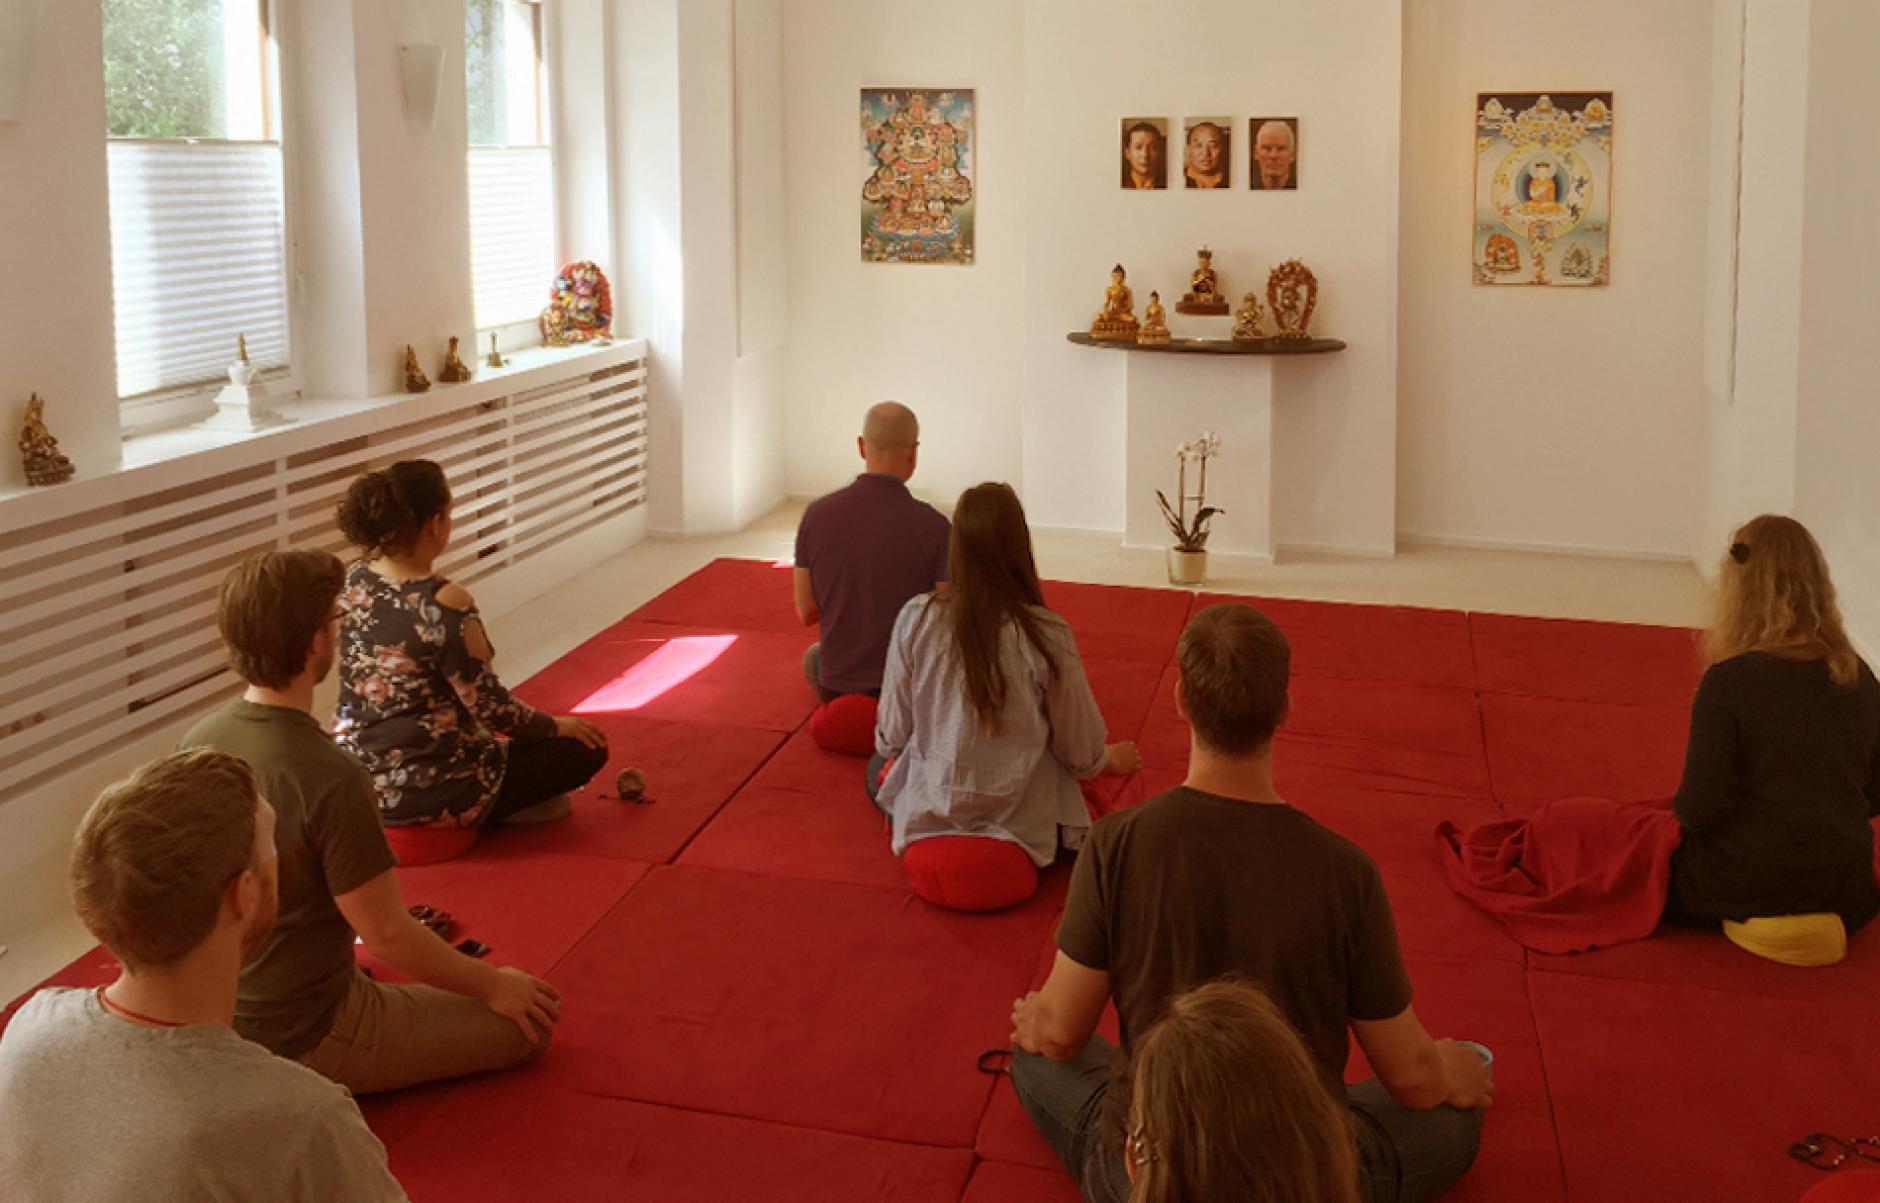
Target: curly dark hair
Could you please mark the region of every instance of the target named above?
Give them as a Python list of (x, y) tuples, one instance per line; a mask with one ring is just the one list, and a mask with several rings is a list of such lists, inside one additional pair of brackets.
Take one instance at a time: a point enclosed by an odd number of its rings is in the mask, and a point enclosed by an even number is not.
[(384, 470), (368, 472), (353, 482), (337, 509), (337, 522), (342, 534), (368, 558), (409, 553), (426, 523), (449, 508), (452, 498), (441, 466), (429, 460), (399, 461)]

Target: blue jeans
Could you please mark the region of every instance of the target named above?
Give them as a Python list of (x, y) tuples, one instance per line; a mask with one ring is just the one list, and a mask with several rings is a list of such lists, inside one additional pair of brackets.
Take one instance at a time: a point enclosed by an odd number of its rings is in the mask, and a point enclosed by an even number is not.
[[(1347, 1087), (1357, 1148), (1361, 1199), (1366, 1203), (1424, 1203), (1452, 1184), (1472, 1165), (1480, 1144), (1482, 1117), (1480, 1110), (1461, 1110), (1445, 1105), (1427, 1110), (1412, 1109), (1392, 1099), (1376, 1078)], [(1010, 1076), (1018, 1100), (1079, 1185), (1088, 1203), (1126, 1203), (1130, 1190), (1120, 1148), (1110, 1147), (1098, 1124), (1116, 1050), (1100, 1036), (1094, 1036), (1084, 1052), (1064, 1064), (1021, 1051), (1015, 1051)]]

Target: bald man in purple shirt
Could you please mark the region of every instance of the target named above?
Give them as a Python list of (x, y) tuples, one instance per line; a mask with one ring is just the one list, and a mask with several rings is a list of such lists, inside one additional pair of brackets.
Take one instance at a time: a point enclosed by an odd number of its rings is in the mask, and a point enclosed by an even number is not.
[(794, 599), (797, 616), (804, 625), (818, 624), (820, 639), (807, 650), (803, 662), (804, 674), (823, 702), (844, 694), (879, 695), (890, 633), (898, 613), (909, 598), (930, 591), (947, 579), (950, 527), (947, 519), (931, 506), (914, 498), (905, 486), (916, 467), (920, 425), (910, 408), (889, 400), (869, 409), (857, 445), (866, 469), (848, 485), (811, 503), (799, 524), (795, 546)]

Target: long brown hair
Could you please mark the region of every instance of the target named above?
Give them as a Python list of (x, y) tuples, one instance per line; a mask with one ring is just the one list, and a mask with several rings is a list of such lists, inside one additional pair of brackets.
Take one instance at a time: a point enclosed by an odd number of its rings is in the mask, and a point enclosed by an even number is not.
[(1262, 990), (1244, 982), (1221, 979), (1176, 998), (1165, 1015), (1134, 1047), (1126, 1155), (1134, 1161), (1133, 1203), (1357, 1203), (1356, 1151), (1348, 1108), (1333, 1098), (1301, 1039)]
[(949, 584), (930, 605), (944, 616), (963, 675), (968, 699), (984, 731), (997, 734), (1009, 686), (999, 656), (1006, 625), (1014, 623), (1043, 657), (1051, 674), (1057, 669), (1041, 619), (1033, 608), (1044, 604), (1023, 508), (1015, 492), (1006, 483), (985, 482), (968, 489), (960, 496), (953, 515), (949, 553)]
[(1764, 514), (1738, 529), (1721, 563), (1714, 618), (1706, 637), (1706, 654), (1713, 664), (1753, 650), (1797, 660), (1824, 660), (1833, 683), (1850, 686), (1857, 676), (1858, 657), (1845, 632), (1825, 559), (1816, 541), (1803, 525), (1790, 517)]

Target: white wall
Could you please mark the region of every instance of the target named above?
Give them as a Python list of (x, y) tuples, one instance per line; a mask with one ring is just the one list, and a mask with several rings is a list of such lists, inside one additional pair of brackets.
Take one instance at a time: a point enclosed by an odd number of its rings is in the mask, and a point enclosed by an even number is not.
[(1880, 7), (1867, 0), (1814, 0), (1808, 32), (1806, 194), (1806, 223), (1801, 255), (1800, 362), (1795, 453), (1796, 513), (1816, 534), (1832, 567), (1852, 634), (1870, 654), (1880, 652), (1880, 474), (1874, 470), (1874, 454), (1880, 447), (1880, 389), (1875, 383), (1869, 348), (1880, 323), (1880, 252), (1869, 232), (1880, 190), (1880, 162), (1871, 128), (1874, 50), (1880, 47)]
[[(930, 7), (831, 0), (783, 6), (783, 44), (789, 308), (786, 363), (786, 486), (792, 495), (817, 494), (844, 482), (861, 468), (854, 445), (867, 406), (890, 397), (910, 405), (921, 419), (921, 463), (911, 486), (920, 495), (949, 504), (966, 487), (985, 479), (1019, 481), (1025, 284), (1023, 66), (1024, 6), (1005, 0), (962, 0), (937, 17)], [(859, 91), (885, 85), (976, 89), (977, 262), (972, 266), (863, 264), (859, 249), (861, 166)]]
[[(1318, 272), (1324, 287), (1315, 328), (1353, 343), (1344, 355), (1282, 366), (1293, 394), (1278, 416), (1279, 479), (1275, 518), (1281, 539), (1387, 552), (1393, 527), (1396, 129), (1399, 27), (1395, 0), (1348, 0), (1314, 5), (1199, 0), (1161, 11), (1115, 0), (983, 0), (958, 6), (938, 23), (924, 10), (846, 1), (785, 7), (785, 46), (791, 309), (787, 381), (789, 491), (809, 495), (839, 484), (857, 468), (852, 442), (865, 407), (887, 396), (909, 403), (922, 417), (922, 464), (913, 487), (943, 501), (982, 478), (1019, 482), (1034, 524), (1121, 532), (1124, 524), (1123, 363), (1110, 355), (1071, 347), (1063, 335), (1089, 326), (1114, 260), (1128, 265), (1139, 306), (1158, 288), (1171, 312), (1202, 243), (1211, 244), (1227, 291), (1262, 290), (1269, 267), (1298, 255)], [(971, 268), (860, 263), (858, 93), (863, 86), (974, 87), (977, 119), (977, 261)], [(1233, 188), (1225, 192), (1128, 194), (1115, 186), (1118, 120), (1127, 115), (1235, 115)], [(1268, 195), (1245, 190), (1246, 116), (1278, 112), (1303, 117), (1302, 191)], [(1227, 321), (1175, 317), (1175, 331), (1226, 333)]]
[(1760, 512), (1791, 513), (1796, 503), (1796, 435), (1802, 347), (1801, 291), (1809, 90), (1796, 84), (1809, 74), (1809, 0), (1719, 0), (1715, 14), (1717, 55), (1725, 69), (1740, 69), (1742, 108), (1739, 135), (1735, 115), (1716, 132), (1715, 157), (1729, 160), (1731, 177), (1740, 176), (1733, 263), (1714, 263), (1713, 291), (1730, 290), (1737, 308), (1734, 329), (1712, 327), (1707, 362), (1728, 359), (1732, 374), (1719, 381), (1715, 365), (1706, 372), (1707, 502), (1694, 555), (1701, 569), (1712, 573), (1733, 529)]
[[(785, 279), (780, 252), (757, 249), (741, 271), (741, 242), (745, 237), (779, 239), (777, 219), (740, 215), (747, 201), (774, 208), (782, 191), (783, 164), (776, 147), (777, 102), (781, 95), (777, 0), (624, 0), (614, 20), (616, 157), (623, 164), (615, 241), (624, 251), (620, 277), (626, 328), (652, 341), (652, 434), (656, 447), (650, 489), (652, 527), (656, 532), (696, 534), (737, 529), (782, 499), (779, 322)], [(753, 341), (741, 348), (741, 324), (753, 320)]]
[[(1025, 490), (1036, 522), (1115, 529), (1123, 524), (1121, 371), (1114, 355), (1071, 346), (1064, 335), (1089, 326), (1114, 261), (1127, 265), (1139, 305), (1158, 288), (1178, 335), (1225, 337), (1231, 319), (1172, 315), (1201, 245), (1209, 244), (1226, 294), (1264, 293), (1268, 271), (1288, 258), (1301, 258), (1322, 285), (1313, 331), (1349, 342), (1342, 354), (1275, 363), (1273, 529), (1278, 542), (1387, 554), (1393, 547), (1396, 339), (1396, 195), (1400, 41), (1398, 0), (1346, 0), (1308, 5), (1267, 1), (1200, 0), (1150, 14), (1137, 4), (1035, 0), (1026, 6), (1027, 281)], [(1185, 114), (1235, 117), (1229, 192), (1135, 193), (1116, 187), (1118, 120), (1125, 115), (1166, 115), (1174, 131)], [(1269, 193), (1247, 190), (1248, 117), (1293, 114), (1300, 118), (1299, 191)], [(1171, 177), (1179, 185), (1179, 132), (1171, 137)], [(1226, 446), (1217, 470), (1233, 472), (1234, 448)]]
[(784, 374), (788, 303), (787, 226), (782, 202), (786, 189), (781, 0), (734, 0), (736, 199), (736, 333), (732, 453), (733, 525), (742, 528), (784, 499)]
[(24, 472), (12, 445), (25, 404), (35, 390), (46, 400), (46, 423), (83, 476), (104, 475), (118, 467), (120, 452), (113, 349), (114, 343), (106, 174), (101, 11), (97, 3), (40, 2), (26, 103), (18, 121), (0, 123), (0, 430), (6, 431), (0, 462), (0, 489), (25, 486)]
[[(1404, 63), (1399, 488), (1399, 528), (1406, 533), (1458, 540), (1687, 556), (1696, 538), (1704, 489), (1702, 386), (1711, 93), (1710, 0), (1584, 0), (1532, 38), (1494, 0), (1407, 0)], [(1615, 131), (1611, 284), (1603, 288), (1493, 288), (1470, 282), (1470, 193), (1475, 175), (1470, 113), (1478, 91), (1551, 87), (1614, 91)]]

